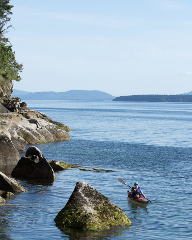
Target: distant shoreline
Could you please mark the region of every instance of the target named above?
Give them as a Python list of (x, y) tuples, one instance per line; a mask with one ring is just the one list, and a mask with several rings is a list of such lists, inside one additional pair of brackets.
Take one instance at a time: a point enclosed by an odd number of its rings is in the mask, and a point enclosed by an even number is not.
[(184, 95), (180, 94), (182, 95), (137, 95), (123, 96), (117, 97), (112, 101), (123, 101), (140, 102), (192, 102), (192, 95)]
[(51, 91), (47, 92), (37, 92), (31, 93), (33, 92), (27, 92), (14, 89), (12, 95), (12, 97), (18, 97), (22, 99), (23, 100), (79, 100), (77, 101), (86, 100), (90, 100), (97, 101), (108, 100), (112, 101), (115, 97), (107, 93), (96, 90), (72, 90), (64, 92), (55, 92)]

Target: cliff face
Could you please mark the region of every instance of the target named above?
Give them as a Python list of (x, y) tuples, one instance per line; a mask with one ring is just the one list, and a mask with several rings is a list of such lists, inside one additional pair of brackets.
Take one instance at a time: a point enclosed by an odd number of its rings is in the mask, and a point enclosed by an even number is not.
[[(70, 131), (69, 127), (65, 126), (64, 124), (53, 121), (52, 119), (44, 114), (32, 109), (29, 109), (25, 103), (20, 104), (20, 98), (16, 98), (11, 104), (12, 100), (9, 101), (7, 100), (3, 102), (4, 106), (0, 105), (0, 160), (0, 164), (17, 163), (20, 157), (18, 152), (25, 149), (26, 145), (32, 145), (36, 144), (52, 142), (57, 141), (66, 141), (71, 139), (67, 131)], [(7, 110), (6, 106), (11, 107)]]
[(1, 78), (0, 81), (0, 98), (10, 98), (11, 95), (13, 91), (13, 86), (12, 81), (6, 81)]

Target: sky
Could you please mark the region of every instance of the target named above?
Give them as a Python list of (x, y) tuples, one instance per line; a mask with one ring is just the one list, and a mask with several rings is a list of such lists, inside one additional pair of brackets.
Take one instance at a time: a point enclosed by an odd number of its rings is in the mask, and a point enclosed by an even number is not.
[(9, 38), (15, 52), (17, 61), (25, 66), (21, 74), (22, 80), (18, 82), (14, 81), (14, 89), (32, 92), (48, 91), (63, 92), (71, 90), (99, 90), (115, 96), (120, 96), (140, 94), (180, 94), (192, 91), (192, 0), (186, 0), (72, 0), (26, 0), (10, 0), (10, 4), (14, 5), (11, 21), (12, 26), (6, 36)]

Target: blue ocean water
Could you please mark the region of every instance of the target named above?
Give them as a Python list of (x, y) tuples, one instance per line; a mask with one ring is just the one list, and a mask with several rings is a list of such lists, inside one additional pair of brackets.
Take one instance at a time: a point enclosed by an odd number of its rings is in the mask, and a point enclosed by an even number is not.
[[(0, 217), (0, 239), (111, 239), (192, 239), (192, 175), (192, 129), (191, 125), (192, 117), (192, 105), (185, 103), (141, 103), (117, 102), (55, 101), (27, 101), (28, 107), (32, 108), (44, 113), (53, 119), (69, 126), (73, 130), (70, 134), (72, 141), (43, 144), (37, 146), (43, 153), (48, 161), (52, 159), (71, 163), (90, 168), (100, 168), (112, 171), (106, 172), (96, 172), (82, 171), (78, 169), (70, 169), (56, 174), (56, 181), (52, 184), (37, 184), (27, 181), (20, 182), (29, 192), (16, 195), (6, 202), (6, 206), (1, 206)], [(97, 233), (70, 231), (62, 232), (55, 225), (54, 219), (58, 212), (64, 207), (70, 196), (77, 181), (84, 181), (93, 186), (123, 210), (132, 221), (132, 226), (128, 228), (115, 228), (108, 231)], [(133, 185), (134, 181), (138, 181), (144, 193), (152, 202), (145, 208), (134, 206), (128, 201), (126, 192), (129, 188), (118, 181), (118, 177), (124, 179), (129, 185)]]

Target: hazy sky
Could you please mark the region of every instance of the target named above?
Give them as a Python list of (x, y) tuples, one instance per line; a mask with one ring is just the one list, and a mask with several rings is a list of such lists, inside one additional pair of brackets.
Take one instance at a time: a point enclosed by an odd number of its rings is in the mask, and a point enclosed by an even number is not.
[(116, 96), (138, 94), (178, 94), (192, 91), (192, 0), (68, 0), (11, 0), (10, 4), (14, 5), (11, 23), (15, 29), (10, 29), (7, 35), (10, 39), (18, 61), (24, 65), (24, 70), (22, 74), (22, 81), (18, 83), (14, 81), (14, 88), (30, 92), (49, 91), (64, 92), (70, 90), (100, 90)]

